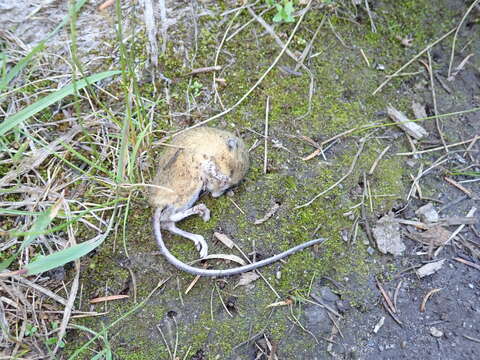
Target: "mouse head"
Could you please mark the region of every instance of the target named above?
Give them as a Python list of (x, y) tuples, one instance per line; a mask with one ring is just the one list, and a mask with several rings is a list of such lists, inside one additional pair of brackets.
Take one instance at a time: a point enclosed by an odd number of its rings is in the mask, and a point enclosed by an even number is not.
[(207, 177), (206, 187), (211, 193), (213, 197), (217, 197), (221, 195), (229, 188), (239, 183), (244, 178), (249, 166), (249, 160), (248, 151), (242, 139), (230, 133), (225, 133), (222, 137), (222, 143), (214, 157), (212, 167), (207, 172), (208, 176)]

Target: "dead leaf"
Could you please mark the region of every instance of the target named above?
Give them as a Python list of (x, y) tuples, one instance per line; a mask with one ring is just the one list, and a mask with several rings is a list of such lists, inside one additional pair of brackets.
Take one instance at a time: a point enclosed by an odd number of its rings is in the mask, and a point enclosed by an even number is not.
[(416, 271), (418, 276), (421, 278), (433, 274), (442, 268), (445, 258), (441, 260), (437, 261), (426, 264), (421, 267)]
[(255, 281), (260, 277), (257, 273), (252, 271), (253, 272), (247, 272), (242, 274), (238, 282), (234, 287), (235, 288), (239, 286), (244, 286), (249, 284)]
[(194, 263), (205, 260), (218, 259), (226, 260), (235, 262), (241, 265), (246, 265), (245, 261), (239, 257), (235, 255), (227, 254), (211, 254), (203, 258), (194, 261), (191, 263)]
[(409, 135), (418, 140), (428, 135), (428, 133), (423, 127), (412, 121), (408, 119), (406, 115), (391, 106), (388, 106), (387, 109), (388, 116), (405, 132)]
[(232, 249), (234, 245), (234, 242), (226, 235), (222, 233), (216, 232), (214, 232), (214, 237), (221, 242), (227, 247), (230, 249)]
[(389, 253), (395, 255), (401, 255), (405, 250), (405, 246), (401, 240), (400, 227), (399, 223), (394, 219), (393, 215), (390, 214), (385, 216), (378, 220), (376, 225), (373, 229), (373, 234), (376, 240), (379, 251), (385, 254)]
[(422, 119), (427, 117), (427, 113), (425, 107), (425, 105), (423, 105), (414, 101), (412, 103), (412, 109), (416, 119)]
[(432, 245), (436, 247), (444, 245), (449, 238), (451, 234), (451, 232), (440, 225), (437, 225), (422, 233), (410, 233), (411, 237), (420, 242), (427, 245)]
[(280, 207), (280, 205), (277, 201), (265, 215), (264, 217), (255, 221), (254, 224), (257, 225), (261, 224), (266, 221), (275, 214)]
[(421, 304), (420, 309), (421, 312), (425, 312), (426, 308), (426, 304), (430, 297), (434, 294), (442, 290), (442, 288), (435, 288), (437, 289), (433, 289), (428, 292), (423, 299)]

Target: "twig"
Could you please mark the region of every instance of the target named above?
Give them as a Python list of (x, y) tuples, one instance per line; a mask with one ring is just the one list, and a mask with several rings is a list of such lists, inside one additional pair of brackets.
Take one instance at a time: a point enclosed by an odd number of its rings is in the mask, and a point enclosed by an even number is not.
[(360, 50), (361, 54), (367, 65), (367, 67), (370, 67), (371, 66), (369, 61), (363, 49), (361, 47)]
[[(259, 270), (256, 270), (256, 273), (260, 276), (275, 295), (279, 300), (281, 298), (279, 294), (278, 293), (264, 276)], [(235, 248), (239, 251), (246, 260), (247, 262), (251, 264), (252, 262), (250, 259), (242, 250), (238, 245), (234, 243)]]
[(215, 65), (213, 66), (198, 68), (194, 69), (189, 73), (186, 75), (194, 75), (202, 73), (220, 71), (222, 68), (223, 67), (219, 65)]
[(233, 205), (245, 216), (246, 216), (246, 214), (234, 200), (230, 197), (228, 197), (229, 201), (232, 202)]
[(463, 337), (465, 337), (467, 339), (475, 342), (480, 343), (480, 339), (468, 336), (469, 335), (463, 335)]
[(229, 311), (225, 303), (224, 302), (217, 285), (215, 282), (215, 285), (214, 285), (221, 302), (228, 315), (233, 318), (233, 314)]
[(290, 313), (294, 320), (291, 320), (293, 323), (298, 325), (303, 331), (307, 333), (313, 337), (317, 344), (319, 344), (319, 342), (317, 338), (312, 332), (305, 328), (295, 316), (293, 313), (293, 307), (291, 304), (290, 309)]
[(265, 222), (270, 218), (277, 212), (280, 207), (280, 203), (276, 202), (275, 203), (267, 212), (263, 217), (254, 221), (254, 224), (257, 225), (261, 224)]
[(323, 191), (318, 194), (309, 201), (308, 202), (297, 206), (293, 209), (297, 209), (305, 207), (310, 205), (317, 199), (328, 192), (333, 189), (346, 179), (352, 173), (358, 159), (363, 149), (365, 143), (365, 139), (361, 139), (359, 148), (353, 160), (349, 169), (345, 175), (341, 177), (338, 181)]
[(159, 331), (167, 349), (168, 354), (169, 352), (170, 358), (172, 360), (174, 360), (173, 355), (170, 349), (170, 347), (167, 341), (159, 324), (156, 325), (156, 326), (158, 330)]
[[(224, 41), (228, 42), (229, 41), (244, 29), (250, 24), (254, 22), (257, 19), (253, 18), (252, 18), (237, 29)], [(271, 7), (269, 7), (263, 10), (258, 16), (262, 16), (267, 12), (274, 8), (273, 6)], [(240, 10), (244, 8), (253, 6), (253, 4), (248, 4), (238, 9)]]
[(414, 189), (416, 189), (418, 190), (417, 186), (417, 182), (419, 181), (423, 174), (423, 163), (421, 163), (417, 173), (417, 175), (414, 179), (412, 175), (413, 181), (411, 187), (408, 194), (406, 198), (407, 201), (409, 201), (411, 196), (414, 194)]
[(377, 279), (376, 281), (377, 287), (378, 287), (380, 291), (388, 306), (393, 313), (396, 313), (396, 309), (389, 295), (382, 285)]
[(477, 264), (461, 258), (457, 257), (458, 258), (453, 258), (453, 260), (457, 261), (474, 268), (478, 270), (480, 270), (480, 265)]
[(411, 59), (391, 75), (387, 77), (387, 79), (371, 94), (374, 95), (380, 91), (385, 85), (389, 83), (392, 78), (396, 76), (400, 73), (407, 67), (415, 61), (427, 51), (447, 37), (455, 31), (455, 27), (445, 34), (438, 39), (428, 45)]
[[(151, 64), (156, 68), (158, 65), (158, 57), (157, 34), (157, 25), (156, 25), (154, 12), (152, 0), (143, 0), (144, 10), (144, 19), (148, 42), (148, 50), (150, 57)], [(164, 21), (162, 21), (162, 29), (166, 26)], [(164, 0), (160, 0), (160, 2), (164, 2)]]
[(395, 322), (401, 326), (403, 326), (403, 324), (398, 318), (392, 311), (389, 307), (385, 301), (385, 300), (382, 299), (382, 303), (384, 307)]
[(330, 18), (327, 18), (328, 22), (329, 25), (331, 30), (334, 35), (340, 42), (344, 47), (350, 49), (351, 47), (347, 45), (337, 32), (336, 32), (334, 27), (332, 23), (331, 22)]
[(445, 180), (449, 183), (457, 188), (466, 194), (471, 198), (475, 200), (478, 200), (478, 197), (469, 190), (465, 188), (465, 187), (454, 180), (448, 177), (444, 177)]
[(333, 316), (330, 312), (327, 312), (327, 314), (330, 319), (334, 325), (337, 329), (341, 337), (344, 338), (344, 336), (339, 326), (335, 320)]
[(67, 306), (67, 300), (48, 289), (41, 286), (23, 277), (19, 276), (13, 276), (13, 280), (14, 279), (27, 285), (40, 292), (56, 301), (61, 304), (65, 306)]

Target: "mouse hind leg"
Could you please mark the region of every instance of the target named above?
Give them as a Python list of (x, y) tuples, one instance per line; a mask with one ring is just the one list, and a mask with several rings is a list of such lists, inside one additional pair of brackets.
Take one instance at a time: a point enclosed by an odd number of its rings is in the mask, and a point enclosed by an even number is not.
[[(201, 258), (207, 257), (208, 251), (208, 246), (203, 236), (196, 234), (190, 233), (178, 228), (173, 221), (163, 222), (163, 228), (174, 234), (181, 236), (190, 240), (194, 242), (196, 248), (199, 252)], [(190, 214), (189, 216), (194, 214)]]
[(210, 211), (205, 204), (198, 204), (188, 209), (171, 215), (168, 220), (173, 222), (177, 222), (184, 219), (185, 218), (194, 215), (200, 215), (204, 221), (208, 221), (210, 218)]

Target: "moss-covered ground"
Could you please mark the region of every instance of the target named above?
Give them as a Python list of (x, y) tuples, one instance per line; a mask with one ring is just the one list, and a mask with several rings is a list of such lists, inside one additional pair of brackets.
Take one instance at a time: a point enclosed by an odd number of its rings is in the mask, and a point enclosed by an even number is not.
[[(301, 53), (324, 16), (329, 17), (313, 44), (312, 54), (319, 54), (304, 61), (314, 79), (313, 94), (309, 103), (310, 79), (308, 72), (301, 68), (294, 72), (295, 62), (286, 55), (247, 100), (233, 111), (211, 125), (240, 132), (249, 147), (260, 141), (251, 152), (251, 169), (232, 197), (211, 198), (207, 196), (200, 199), (212, 210), (212, 219), (205, 224), (199, 217), (185, 220), (178, 226), (211, 239), (214, 230), (226, 233), (247, 253), (255, 251), (264, 258), (317, 236), (328, 238), (324, 244), (298, 253), (281, 262), (260, 270), (269, 284), (260, 278), (250, 285), (235, 287), (239, 277), (218, 280), (200, 279), (186, 295), (185, 290), (194, 277), (176, 270), (157, 255), (150, 227), (151, 213), (142, 194), (133, 200), (127, 223), (126, 243), (128, 259), (118, 237), (113, 252), (113, 238), (105, 243), (95, 255), (82, 261), (83, 299), (127, 290), (131, 296), (136, 288), (138, 301), (147, 296), (160, 279), (171, 278), (142, 308), (108, 330), (108, 338), (114, 352), (120, 359), (170, 359), (160, 328), (172, 349), (178, 336), (177, 358), (190, 358), (201, 349), (206, 359), (228, 359), (233, 352), (246, 360), (247, 347), (235, 347), (259, 332), (267, 333), (270, 340), (280, 343), (277, 353), (281, 359), (293, 359), (315, 347), (313, 339), (292, 323), (289, 306), (266, 308), (269, 304), (289, 298), (308, 297), (310, 285), (325, 276), (340, 282), (351, 275), (360, 283), (379, 270), (379, 265), (367, 252), (366, 237), (362, 227), (354, 228), (354, 220), (360, 217), (360, 202), (365, 201), (368, 217), (374, 217), (389, 211), (404, 194), (406, 174), (401, 158), (393, 153), (410, 149), (402, 136), (395, 140), (395, 129), (378, 127), (342, 137), (325, 151), (325, 157), (301, 160), (316, 149), (299, 138), (306, 135), (319, 143), (342, 132), (367, 124), (386, 124), (385, 109), (388, 103), (404, 110), (411, 102), (407, 94), (397, 91), (405, 85), (401, 77), (393, 80), (378, 95), (371, 95), (383, 78), (452, 27), (452, 21), (440, 1), (402, 0), (381, 3), (374, 11), (377, 32), (372, 32), (369, 18), (363, 9), (353, 9), (349, 4), (310, 10), (292, 42), (291, 51)], [(226, 80), (226, 86), (218, 89), (225, 107), (236, 102), (257, 80), (278, 54), (279, 48), (259, 24), (253, 22), (224, 45), (218, 63), (226, 66), (219, 76)], [(200, 74), (193, 78), (184, 76), (187, 72), (172, 40), (165, 55), (160, 58), (163, 74), (174, 81), (170, 87), (170, 110), (182, 111), (186, 106), (185, 92), (198, 104), (209, 104), (204, 113), (192, 113), (172, 127), (189, 125), (221, 110), (219, 104), (213, 103), (211, 74)], [(211, 66), (226, 25), (219, 15), (198, 18), (198, 37), (195, 67)], [(92, 310), (109, 310), (105, 316), (74, 321), (99, 331), (136, 305), (131, 297), (127, 300), (92, 306)], [(196, 258), (197, 253), (191, 243), (165, 233), (165, 239), (172, 252), (186, 261)], [(308, 206), (296, 208), (336, 182), (348, 171), (364, 137), (365, 145), (351, 173), (343, 182)], [(262, 134), (265, 126), (265, 104), (270, 97), (269, 136), (268, 167), (267, 175), (263, 173), (264, 145)], [(370, 196), (363, 198), (364, 176), (386, 145), (392, 145), (372, 175), (367, 175)], [(166, 104), (160, 104), (156, 126), (162, 130), (171, 130)], [(175, 40), (192, 41), (190, 28), (185, 23), (172, 30)], [(79, 347), (87, 338), (81, 331), (70, 334), (67, 353)], [(264, 224), (254, 225), (254, 220), (262, 217), (277, 202), (281, 204), (279, 211)], [(274, 29), (285, 41), (293, 29), (292, 24), (280, 24)], [(216, 241), (210, 241), (210, 253), (231, 252)], [(244, 10), (235, 20), (236, 24), (247, 23), (252, 17)], [(412, 35), (413, 47), (403, 47), (398, 39)], [(147, 83), (140, 91), (147, 99), (152, 89)], [(302, 300), (291, 306), (301, 318)], [(235, 302), (228, 314), (221, 302)], [(265, 20), (271, 24), (274, 11), (265, 14)], [(131, 282), (130, 269), (135, 275), (135, 286)], [(346, 231), (350, 238), (346, 242), (341, 236)], [(432, 13), (442, 13), (441, 22)], [(355, 296), (345, 285), (349, 297)], [(103, 347), (101, 341), (91, 349)], [(214, 7), (212, 13), (219, 14), (219, 8)], [(361, 53), (369, 59), (369, 67)], [(227, 3), (217, 5), (226, 9)]]

